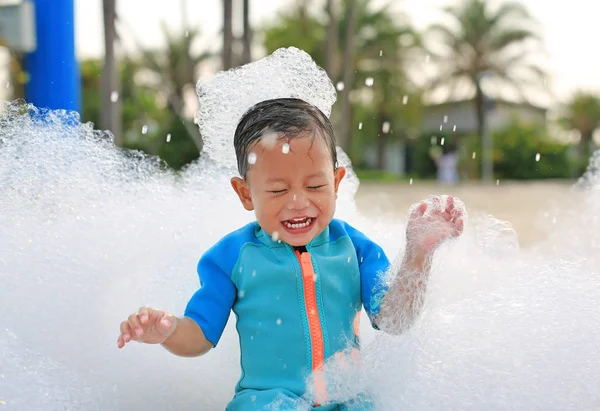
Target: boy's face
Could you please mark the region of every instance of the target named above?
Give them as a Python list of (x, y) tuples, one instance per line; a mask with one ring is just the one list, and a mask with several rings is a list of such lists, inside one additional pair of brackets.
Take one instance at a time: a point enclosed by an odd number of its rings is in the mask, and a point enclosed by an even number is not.
[[(287, 142), (282, 139), (277, 139), (274, 145), (263, 138), (251, 148), (250, 152), (256, 154), (255, 161), (248, 171), (246, 180), (235, 177), (230, 181), (246, 210), (254, 210), (258, 223), (269, 234), (293, 246), (306, 245), (330, 223), (333, 217), (339, 184), (345, 174), (345, 170), (342, 166), (334, 170), (331, 155), (323, 139), (319, 136), (313, 137), (296, 137)], [(249, 157), (254, 160), (254, 154)]]

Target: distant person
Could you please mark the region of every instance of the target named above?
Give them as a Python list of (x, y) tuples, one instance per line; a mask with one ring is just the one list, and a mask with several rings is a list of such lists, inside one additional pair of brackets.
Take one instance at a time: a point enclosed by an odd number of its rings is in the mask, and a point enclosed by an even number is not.
[[(327, 382), (320, 369), (328, 359), (347, 358), (351, 362), (359, 347), (359, 318), (363, 306), (373, 326), (395, 335), (409, 328), (421, 311), (433, 253), (443, 241), (461, 234), (463, 227), (462, 211), (450, 195), (445, 205), (440, 197), (434, 197), (431, 210), (425, 201), (417, 205), (409, 218), (406, 231), (407, 245), (403, 262), (398, 268), (391, 264), (381, 247), (344, 221), (333, 219), (339, 185), (347, 170), (338, 164), (333, 129), (328, 117), (316, 107), (300, 99), (282, 98), (259, 103), (246, 112), (238, 123), (234, 138), (239, 174), (231, 183), (244, 208), (255, 212), (255, 221), (227, 235), (204, 253), (197, 266), (201, 287), (192, 295), (182, 318), (159, 309), (143, 307), (121, 323), (117, 344), (120, 349), (131, 341), (159, 344), (175, 355), (191, 357), (205, 354), (218, 344), (232, 309), (236, 316), (241, 349), (241, 376), (227, 410), (261, 410), (270, 405), (279, 410), (296, 409), (297, 401), (304, 400), (320, 410), (370, 410), (371, 399), (356, 399), (344, 404), (332, 404), (327, 401)], [(310, 399), (306, 398), (306, 378), (312, 374), (316, 393)], [(395, 277), (388, 286), (381, 277), (390, 270)], [(275, 144), (264, 137), (276, 132)], [(208, 376), (213, 371), (199, 368), (198, 372)]]
[(437, 167), (437, 180), (439, 184), (448, 185), (456, 184), (459, 180), (458, 168), (459, 156), (455, 145), (449, 144), (441, 145), (441, 150), (438, 146), (431, 150), (431, 155), (435, 162)]

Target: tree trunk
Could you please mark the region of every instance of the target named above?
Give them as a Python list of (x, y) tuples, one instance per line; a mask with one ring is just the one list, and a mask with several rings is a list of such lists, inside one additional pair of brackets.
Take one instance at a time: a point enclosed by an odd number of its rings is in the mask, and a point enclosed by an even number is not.
[(116, 19), (116, 0), (103, 0), (104, 35), (105, 39), (105, 54), (101, 94), (102, 98), (101, 123), (101, 127), (111, 131), (114, 136), (114, 141), (117, 146), (123, 146), (121, 119), (121, 110), (119, 76), (114, 49), (116, 37), (115, 21)]
[(333, 82), (337, 81), (338, 72), (337, 65), (338, 36), (337, 25), (337, 19), (335, 11), (335, 0), (327, 0), (326, 7), (326, 11), (328, 18), (327, 32), (326, 65), (325, 69), (330, 78)]
[(344, 88), (342, 98), (342, 104), (340, 124), (338, 138), (338, 145), (349, 154), (350, 148), (350, 137), (352, 122), (352, 109), (350, 99), (350, 94), (353, 85), (355, 72), (354, 65), (354, 52), (356, 17), (356, 0), (348, 0), (346, 3), (346, 22), (345, 45), (343, 59), (343, 76)]
[(493, 179), (493, 146), (491, 132), (487, 126), (487, 113), (489, 109), (487, 97), (484, 93), (481, 87), (480, 79), (476, 79), (475, 82), (476, 89), (475, 106), (478, 134), (481, 142), (481, 157), (482, 161), (481, 174), (481, 180), (487, 183), (491, 182)]
[(589, 162), (592, 152), (591, 148), (593, 137), (594, 130), (590, 130), (583, 133), (581, 133), (581, 139), (579, 143), (577, 148), (578, 154), (582, 164), (585, 164)]
[(233, 39), (232, 18), (232, 14), (233, 4), (232, 0), (223, 0), (223, 39), (222, 62), (223, 70), (227, 70), (233, 67)]
[(246, 64), (251, 62), (251, 53), (252, 37), (252, 33), (249, 18), (249, 14), (250, 0), (243, 0), (243, 47), (242, 64)]
[(379, 127), (377, 135), (377, 161), (376, 166), (378, 170), (385, 171), (386, 167), (386, 156), (388, 140), (388, 133), (383, 131), (383, 125), (385, 121), (384, 115), (380, 111), (377, 116), (377, 123)]

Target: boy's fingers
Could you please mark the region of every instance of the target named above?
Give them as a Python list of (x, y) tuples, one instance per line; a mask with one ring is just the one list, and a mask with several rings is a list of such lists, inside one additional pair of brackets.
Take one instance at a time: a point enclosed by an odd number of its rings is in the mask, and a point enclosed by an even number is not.
[(140, 307), (140, 309), (138, 311), (140, 321), (142, 324), (146, 324), (147, 323), (150, 316), (149, 314), (150, 310), (148, 307), (142, 306), (144, 307)]
[(411, 219), (419, 217), (423, 215), (427, 209), (427, 203), (423, 202), (422, 202), (416, 207), (415, 207), (411, 213), (410, 217)]
[(122, 336), (120, 334), (117, 340), (117, 345), (119, 349), (124, 347), (125, 343)]
[(454, 197), (452, 195), (448, 195), (446, 207), (446, 210), (449, 214), (453, 214), (455, 207)]
[(161, 319), (158, 324), (159, 324), (159, 329), (162, 335), (169, 336), (174, 330), (176, 326), (176, 318), (170, 314), (166, 313), (165, 312), (163, 316)]
[(140, 337), (143, 333), (143, 329), (140, 321), (138, 312), (133, 314), (128, 317), (128, 323), (130, 328), (132, 332), (131, 336), (134, 337)]
[(129, 341), (131, 337), (128, 321), (123, 321), (120, 325), (120, 330), (121, 334), (120, 337), (123, 341), (124, 343)]

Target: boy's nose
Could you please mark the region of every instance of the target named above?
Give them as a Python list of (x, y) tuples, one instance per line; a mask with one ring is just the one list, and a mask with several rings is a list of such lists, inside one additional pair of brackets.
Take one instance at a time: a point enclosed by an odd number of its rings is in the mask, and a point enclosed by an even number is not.
[(305, 208), (309, 206), (309, 202), (307, 197), (304, 195), (296, 193), (292, 193), (292, 194), (289, 201), (288, 200), (287, 208), (290, 209), (301, 209)]

